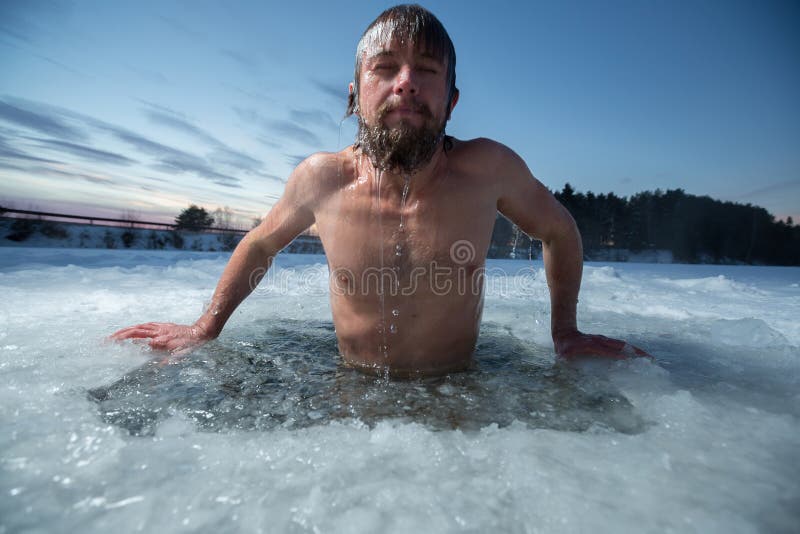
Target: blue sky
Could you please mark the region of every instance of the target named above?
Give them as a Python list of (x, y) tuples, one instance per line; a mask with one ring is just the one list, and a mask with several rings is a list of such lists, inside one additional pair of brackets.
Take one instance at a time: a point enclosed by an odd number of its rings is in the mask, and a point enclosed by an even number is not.
[[(285, 179), (299, 160), (313, 152), (338, 150), (353, 141), (354, 120), (341, 121), (358, 38), (366, 26), (390, 2), (356, 1), (340, 6), (328, 2), (116, 1), (2, 0), (0, 12), (0, 204), (115, 216), (130, 209), (146, 220), (171, 220), (191, 202), (212, 209), (228, 205), (244, 222), (264, 214), (282, 192)], [(763, 206), (777, 216), (800, 218), (800, 21), (799, 2), (684, 1), (498, 2), (425, 2), (448, 29), (458, 51), (457, 82), (462, 96), (447, 130), (459, 138), (492, 137), (520, 153), (536, 176), (553, 190), (570, 182), (578, 190), (630, 195), (643, 190), (682, 188), (690, 193)]]

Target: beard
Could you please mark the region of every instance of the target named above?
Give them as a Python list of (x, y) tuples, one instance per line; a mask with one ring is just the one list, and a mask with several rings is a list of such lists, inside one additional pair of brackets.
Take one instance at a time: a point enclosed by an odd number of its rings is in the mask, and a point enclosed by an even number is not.
[(375, 125), (367, 125), (359, 114), (358, 119), (357, 145), (366, 153), (376, 168), (385, 171), (392, 171), (404, 174), (411, 174), (423, 167), (431, 160), (437, 149), (439, 141), (443, 140), (446, 120), (437, 126), (430, 110), (422, 104), (417, 105), (416, 109), (426, 119), (421, 127), (415, 127), (402, 120), (398, 126), (390, 128), (383, 123), (383, 118), (395, 107), (387, 103), (379, 107)]

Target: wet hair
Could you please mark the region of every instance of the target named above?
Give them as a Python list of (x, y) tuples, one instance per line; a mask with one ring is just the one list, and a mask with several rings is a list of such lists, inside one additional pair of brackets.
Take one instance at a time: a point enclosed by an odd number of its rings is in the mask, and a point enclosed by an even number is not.
[(345, 117), (358, 112), (358, 101), (360, 81), (360, 75), (364, 53), (372, 47), (394, 41), (402, 43), (413, 43), (416, 48), (440, 60), (447, 67), (448, 107), (447, 117), (449, 120), (449, 105), (457, 92), (455, 71), (456, 57), (454, 46), (444, 26), (430, 11), (416, 4), (404, 4), (389, 8), (379, 15), (368, 27), (363, 34), (357, 46), (353, 84), (354, 88), (348, 99), (348, 104)]

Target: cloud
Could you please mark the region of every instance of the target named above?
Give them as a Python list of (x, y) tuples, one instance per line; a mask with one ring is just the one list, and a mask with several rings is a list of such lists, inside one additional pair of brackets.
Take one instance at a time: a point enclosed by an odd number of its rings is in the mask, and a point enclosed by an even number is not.
[(141, 69), (133, 66), (129, 64), (124, 64), (128, 69), (140, 77), (144, 80), (149, 82), (161, 85), (169, 84), (169, 81), (165, 75), (158, 71), (146, 69)]
[[(28, 168), (17, 165), (12, 164), (1, 159), (0, 160), (0, 168), (19, 171), (28, 172)], [(0, 156), (2, 156), (2, 153), (0, 153)]]
[(269, 147), (273, 148), (278, 149), (282, 148), (282, 145), (264, 136), (257, 136), (256, 139), (263, 144)]
[(342, 106), (344, 107), (346, 103), (348, 94), (347, 87), (347, 82), (340, 85), (315, 79), (310, 79), (311, 83), (322, 93), (335, 99), (342, 102)]
[(159, 161), (154, 167), (162, 171), (182, 173), (187, 172), (194, 173), (219, 185), (230, 187), (239, 187), (239, 179), (216, 171), (210, 167), (204, 159), (194, 155), (166, 145), (153, 141), (131, 131), (96, 120), (94, 126), (107, 132), (143, 153), (156, 157)]
[(308, 155), (285, 154), (286, 161), (290, 164), (295, 167), (304, 161), (308, 156)]
[(188, 27), (178, 20), (170, 17), (162, 16), (157, 17), (172, 29), (184, 34), (184, 35), (189, 37), (192, 42), (199, 41), (208, 41), (207, 35)]
[[(0, 139), (0, 157), (21, 160), (43, 163), (49, 163), (60, 164), (61, 162), (29, 155), (29, 154), (22, 150), (13, 147), (8, 144), (2, 139)], [(14, 168), (14, 166), (6, 165), (6, 168)]]
[(40, 54), (32, 53), (33, 56), (41, 60), (51, 64), (69, 73), (85, 79), (94, 79), (95, 77), (75, 69), (63, 63), (49, 57)]
[(285, 185), (287, 179), (273, 174), (261, 172), (256, 173), (256, 177), (257, 176), (280, 183), (281, 185)]
[(733, 200), (746, 200), (766, 194), (778, 192), (782, 192), (788, 189), (794, 189), (800, 187), (800, 180), (794, 179), (796, 180), (789, 180), (760, 187), (745, 193), (729, 197)]
[(221, 82), (221, 86), (222, 85), (231, 89), (250, 98), (258, 101), (262, 103), (270, 103), (275, 102), (275, 99), (271, 97), (266, 93), (257, 91), (251, 91), (240, 88), (240, 87), (223, 82)]
[(293, 109), (289, 111), (291, 121), (307, 126), (320, 126), (335, 130), (339, 127), (338, 126), (328, 113), (322, 110), (301, 110)]
[[(225, 146), (221, 142), (214, 137), (193, 124), (172, 110), (162, 111), (168, 109), (158, 106), (159, 109), (148, 109), (144, 111), (150, 121), (183, 132), (211, 145), (218, 146)], [(156, 107), (155, 105), (147, 103), (151, 106)]]
[(31, 175), (46, 175), (72, 179), (78, 179), (97, 184), (109, 185), (114, 183), (114, 180), (103, 176), (68, 171), (61, 169), (57, 169), (41, 165), (35, 165), (24, 167), (0, 162), (0, 167), (9, 169), (22, 171)]
[(66, 109), (16, 98), (10, 106), (25, 113), (10, 112), (15, 118), (23, 117), (16, 121), (17, 124), (39, 126), (38, 130), (52, 133), (56, 137), (66, 137), (70, 139), (77, 137), (86, 137), (84, 133), (67, 126), (61, 119), (66, 118), (79, 121), (91, 128), (109, 134), (144, 154), (152, 156), (158, 160), (155, 167), (161, 170), (180, 173), (189, 172), (226, 187), (238, 187), (239, 179), (216, 171), (202, 158), (184, 151), (159, 143), (127, 129)]
[(213, 147), (214, 151), (209, 156), (210, 161), (251, 173), (263, 167), (263, 162), (244, 153), (233, 149), (212, 135), (193, 124), (180, 113), (165, 107), (145, 101), (141, 101), (151, 109), (145, 109), (145, 113), (151, 121), (173, 129), (189, 135)]
[(263, 162), (238, 151), (225, 147), (220, 147), (208, 156), (212, 162), (230, 167), (247, 171), (251, 173), (255, 173), (263, 167)]
[(121, 165), (128, 165), (136, 163), (136, 161), (119, 154), (96, 149), (86, 146), (59, 140), (26, 137), (26, 139), (38, 142), (39, 144), (56, 151), (69, 153), (92, 161)]
[(108, 185), (114, 184), (114, 180), (106, 177), (82, 173), (78, 173), (44, 167), (36, 167), (31, 169), (32, 172), (46, 174), (53, 176), (58, 176), (73, 179), (78, 179), (90, 182), (90, 183)]
[(322, 143), (320, 139), (316, 134), (309, 130), (292, 122), (281, 120), (270, 120), (266, 125), (269, 130), (280, 135), (310, 146), (320, 146)]
[[(269, 137), (282, 137), (315, 147), (321, 146), (322, 142), (317, 134), (293, 121), (281, 120), (273, 120), (264, 118), (257, 110), (250, 108), (233, 107), (234, 111), (242, 121), (259, 126), (268, 137), (259, 136), (260, 141), (270, 146), (278, 147)], [(294, 115), (295, 119), (300, 118), (308, 123), (314, 119), (332, 122), (329, 116), (321, 111), (304, 111), (294, 110), (289, 113)], [(321, 113), (327, 116), (322, 118)]]
[(236, 51), (228, 49), (220, 49), (219, 53), (231, 59), (235, 62), (249, 71), (258, 67), (259, 63), (256, 59), (252, 57)]
[(47, 115), (37, 110), (26, 109), (10, 103), (6, 100), (0, 100), (0, 119), (41, 133), (65, 139), (74, 140), (84, 140), (87, 138), (86, 134), (74, 128), (52, 114)]

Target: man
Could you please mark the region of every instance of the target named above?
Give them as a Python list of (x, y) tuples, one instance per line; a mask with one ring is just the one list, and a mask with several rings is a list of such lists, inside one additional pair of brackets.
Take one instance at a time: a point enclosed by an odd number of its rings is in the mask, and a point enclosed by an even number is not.
[(498, 209), (525, 232), (541, 240), (551, 300), (551, 328), (555, 349), (560, 356), (593, 355), (616, 357), (645, 353), (617, 340), (582, 333), (577, 329), (576, 308), (582, 269), (581, 239), (573, 219), (511, 149), (488, 139), (461, 141), (445, 135), (445, 126), (460, 97), (455, 85), (455, 50), (446, 30), (430, 12), (417, 5), (402, 5), (386, 10), (367, 28), (358, 45), (348, 111), (358, 117), (359, 129), (356, 143), (338, 153), (313, 154), (294, 170), (280, 199), (260, 225), (245, 236), (232, 255), (206, 312), (192, 326), (150, 322), (113, 333), (113, 339), (150, 338), (151, 348), (183, 353), (218, 336), (234, 309), (251, 292), (278, 252), (309, 226), (316, 223), (331, 273), (331, 306), (341, 355), (347, 364), (363, 369), (400, 375), (436, 374), (461, 369), (471, 363), (483, 305), (481, 274)]

